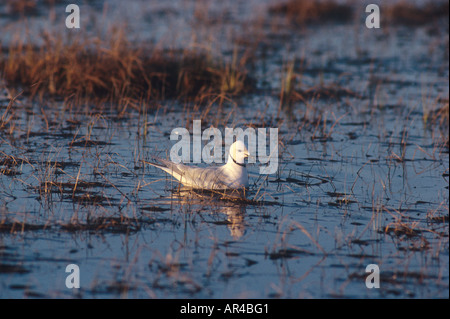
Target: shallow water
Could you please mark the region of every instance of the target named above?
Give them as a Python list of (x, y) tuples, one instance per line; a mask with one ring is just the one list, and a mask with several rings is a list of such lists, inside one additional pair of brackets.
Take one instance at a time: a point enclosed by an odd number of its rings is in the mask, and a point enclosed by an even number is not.
[[(160, 107), (144, 114), (131, 110), (119, 118), (116, 111), (72, 110), (61, 102), (42, 104), (25, 100), (14, 112), (12, 134), (0, 130), (0, 161), (8, 155), (18, 159), (16, 164), (1, 162), (0, 187), (0, 298), (41, 297), (136, 298), (448, 298), (449, 269), (448, 230), (448, 126), (424, 121), (424, 113), (448, 105), (448, 24), (432, 34), (428, 29), (399, 27), (372, 31), (355, 24), (317, 26), (301, 30), (291, 29), (274, 18), (261, 29), (272, 42), (257, 46), (253, 72), (258, 81), (257, 92), (234, 98), (232, 102), (196, 111), (176, 101), (160, 101)], [(211, 124), (219, 128), (256, 126), (279, 127), (280, 147), (279, 171), (272, 175), (259, 175), (258, 165), (249, 165), (250, 188), (245, 202), (182, 190), (164, 172), (141, 163), (155, 155), (165, 158), (174, 142), (168, 139), (173, 128), (187, 126), (192, 132), (192, 120), (201, 118), (206, 128)], [(319, 85), (338, 85), (356, 94), (341, 93), (334, 97), (318, 96), (280, 106), (279, 93), (287, 61), (294, 61), (298, 77), (297, 88), (309, 88)], [(178, 7), (159, 9), (155, 5), (141, 14), (130, 27), (137, 37), (159, 39), (163, 31), (137, 33), (138, 21), (147, 21), (147, 27), (169, 15), (204, 33), (208, 28), (191, 24), (191, 12)], [(219, 50), (227, 52), (236, 37), (231, 30), (244, 27), (250, 3), (237, 7), (230, 5), (222, 25), (233, 25), (231, 29), (218, 27), (228, 39)], [(81, 288), (74, 291), (65, 287), (66, 266), (73, 263), (81, 268)], [(366, 289), (366, 266), (370, 264), (378, 264), (381, 278), (379, 289)], [(177, 33), (178, 26), (159, 24), (159, 28)], [(131, 16), (142, 6), (139, 1), (129, 7)], [(210, 4), (211, 16), (226, 9)], [(181, 1), (185, 9), (194, 5), (188, 1)], [(255, 6), (254, 17), (262, 10), (261, 5)], [(7, 109), (3, 102), (0, 113)]]

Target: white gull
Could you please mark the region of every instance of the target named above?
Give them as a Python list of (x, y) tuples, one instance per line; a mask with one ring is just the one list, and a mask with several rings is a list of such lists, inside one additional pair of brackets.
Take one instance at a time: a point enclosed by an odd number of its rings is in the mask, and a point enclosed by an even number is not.
[(175, 163), (164, 159), (154, 158), (163, 165), (147, 162), (146, 163), (159, 168), (170, 174), (184, 185), (191, 188), (209, 190), (240, 189), (248, 187), (248, 174), (245, 162), (245, 158), (249, 157), (249, 153), (243, 142), (239, 140), (231, 144), (227, 163), (221, 166), (217, 166), (204, 168)]

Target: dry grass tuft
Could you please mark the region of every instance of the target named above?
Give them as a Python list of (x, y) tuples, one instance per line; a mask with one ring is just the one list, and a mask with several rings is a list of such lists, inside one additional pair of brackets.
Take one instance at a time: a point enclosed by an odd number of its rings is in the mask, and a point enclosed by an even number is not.
[(405, 25), (409, 26), (422, 25), (434, 22), (441, 18), (449, 17), (449, 1), (430, 1), (424, 5), (420, 6), (404, 1), (391, 5), (385, 10), (388, 23), (393, 23), (399, 25)]
[(238, 64), (235, 59), (229, 64), (222, 62), (212, 62), (212, 58), (200, 52), (185, 51), (181, 52), (156, 50), (143, 44), (133, 45), (121, 34), (112, 35), (109, 42), (95, 38), (85, 39), (80, 37), (68, 44), (63, 41), (62, 37), (53, 37), (47, 34), (43, 35), (44, 45), (39, 47), (19, 40), (9, 46), (8, 52), (0, 58), (0, 72), (10, 86), (21, 87), (27, 95), (42, 98), (50, 96), (59, 97), (74, 97), (91, 102), (122, 102), (130, 99), (143, 100), (169, 98), (203, 100), (209, 96), (225, 94), (237, 94), (250, 90), (253, 84), (247, 75), (245, 68), (246, 58), (240, 59)]
[(440, 107), (439, 107), (435, 110), (430, 111), (424, 110), (424, 112), (423, 119), (425, 124), (437, 125), (441, 127), (446, 128), (448, 129), (449, 125), (449, 104), (447, 101), (447, 103)]
[(37, 0), (7, 0), (6, 2), (6, 6), (7, 12), (11, 15), (36, 15), (38, 11), (37, 6)]
[(281, 14), (285, 15), (291, 21), (300, 25), (307, 24), (334, 22), (349, 22), (353, 17), (353, 9), (351, 5), (339, 3), (331, 0), (323, 1), (292, 0), (284, 4), (278, 4), (269, 8), (269, 13)]
[(21, 17), (29, 16), (34, 16), (38, 15), (42, 13), (39, 7), (51, 7), (55, 5), (55, 4), (64, 3), (64, 0), (6, 0), (5, 3), (6, 7), (6, 11), (9, 16), (23, 16)]
[[(333, 0), (318, 1), (298, 0), (291, 0), (286, 3), (273, 5), (269, 9), (269, 13), (285, 15), (289, 21), (299, 25), (323, 23), (344, 23), (351, 22), (356, 16), (354, 4), (350, 2), (344, 3)], [(429, 1), (423, 5), (419, 5), (406, 1), (402, 1), (394, 4), (387, 4), (380, 5), (381, 17), (389, 24), (413, 26), (418, 26), (436, 22), (441, 19), (449, 16), (449, 1)]]

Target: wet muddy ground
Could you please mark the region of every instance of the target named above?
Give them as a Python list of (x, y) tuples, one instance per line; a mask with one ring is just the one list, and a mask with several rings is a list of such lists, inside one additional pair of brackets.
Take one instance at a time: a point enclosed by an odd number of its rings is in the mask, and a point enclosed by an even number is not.
[[(134, 1), (124, 9), (121, 3), (99, 1), (83, 5), (82, 19), (93, 31), (97, 25), (92, 21), (106, 15), (112, 21), (125, 21), (133, 42), (146, 41), (164, 47), (208, 47), (210, 51), (232, 61), (234, 51), (253, 50), (249, 75), (255, 81), (251, 91), (202, 105), (173, 98), (146, 102), (143, 108), (117, 112), (118, 106), (77, 105), (69, 99), (31, 99), (21, 94), (14, 103), (0, 101), (0, 298), (119, 298), (449, 298), (449, 148), (448, 125), (449, 70), (448, 53), (448, 18), (417, 26), (388, 24), (377, 30), (364, 27), (364, 6), (352, 21), (298, 25), (269, 10), (273, 2), (233, 1), (220, 4), (212, 1), (163, 3)], [(192, 132), (192, 120), (201, 119), (203, 127), (277, 127), (280, 135), (278, 173), (260, 176), (258, 164), (249, 165), (250, 187), (245, 199), (235, 199), (183, 189), (165, 173), (142, 163), (155, 155), (166, 159), (174, 142), (168, 139), (173, 128), (186, 127)], [(61, 27), (63, 2), (55, 6), (55, 21), (44, 19), (52, 10), (43, 5), (28, 18), (34, 32)], [(14, 18), (3, 4), (0, 16), (4, 48), (17, 28), (22, 27), (20, 13)], [(68, 289), (65, 285), (67, 264), (78, 264), (81, 274), (81, 289)], [(380, 289), (366, 288), (367, 265), (378, 264), (380, 271)]]

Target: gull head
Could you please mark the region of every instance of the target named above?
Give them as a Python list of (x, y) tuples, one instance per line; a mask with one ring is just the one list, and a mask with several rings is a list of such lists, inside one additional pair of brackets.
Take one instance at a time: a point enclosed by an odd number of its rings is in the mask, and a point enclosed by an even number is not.
[(230, 148), (229, 155), (229, 161), (236, 163), (236, 164), (245, 166), (245, 158), (249, 157), (249, 153), (243, 141), (239, 140), (238, 140), (232, 144)]

